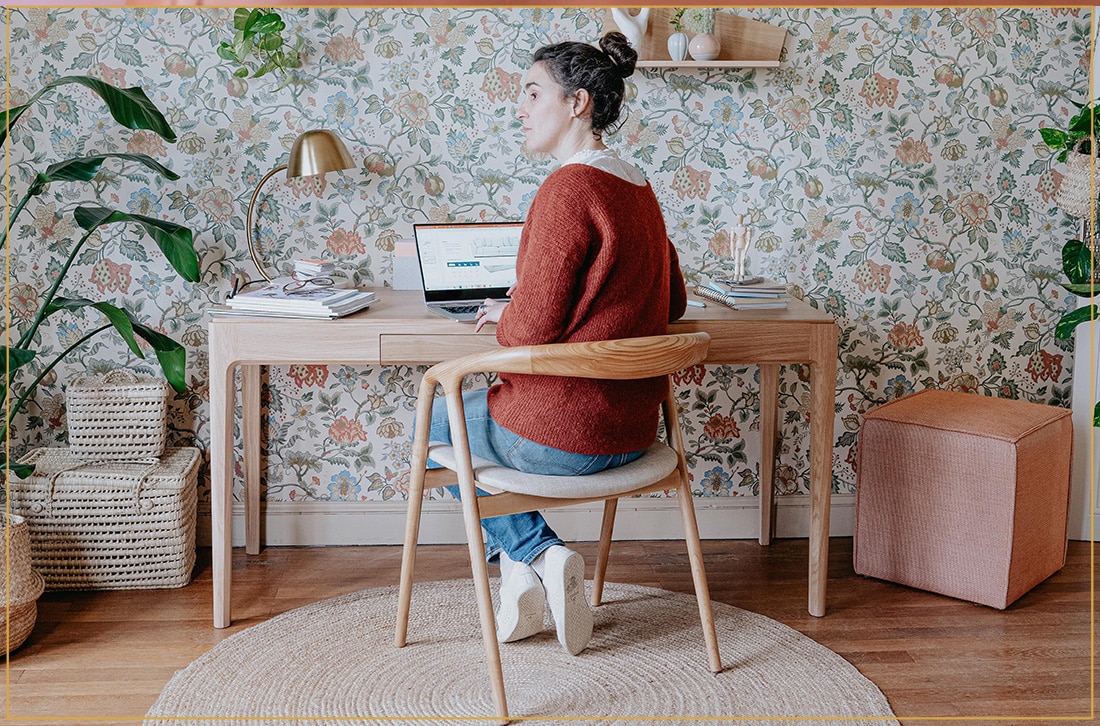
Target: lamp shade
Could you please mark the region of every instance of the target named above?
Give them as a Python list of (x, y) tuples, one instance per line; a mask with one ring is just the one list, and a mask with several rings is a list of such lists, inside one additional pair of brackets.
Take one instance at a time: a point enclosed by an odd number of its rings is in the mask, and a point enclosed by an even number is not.
[(344, 144), (338, 136), (328, 130), (311, 130), (303, 133), (295, 140), (290, 151), (287, 169), (287, 178), (317, 175), (333, 171), (353, 168), (355, 165)]

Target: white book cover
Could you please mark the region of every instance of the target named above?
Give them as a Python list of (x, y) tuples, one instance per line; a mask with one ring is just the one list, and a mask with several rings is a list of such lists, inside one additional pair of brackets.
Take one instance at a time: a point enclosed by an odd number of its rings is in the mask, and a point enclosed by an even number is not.
[(239, 292), (225, 301), (231, 307), (243, 307), (273, 309), (321, 309), (361, 294), (358, 289), (315, 285), (288, 277), (281, 277), (273, 280), (260, 288)]

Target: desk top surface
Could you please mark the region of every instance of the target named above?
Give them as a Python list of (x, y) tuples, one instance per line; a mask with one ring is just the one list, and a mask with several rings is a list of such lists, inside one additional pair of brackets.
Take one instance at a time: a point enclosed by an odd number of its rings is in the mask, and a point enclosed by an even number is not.
[[(436, 332), (461, 330), (468, 327), (472, 334), (472, 324), (452, 321), (430, 313), (425, 307), (422, 292), (414, 290), (395, 290), (388, 288), (374, 288), (379, 299), (366, 310), (334, 320), (311, 320), (300, 318), (233, 315), (211, 315), (210, 326), (257, 326), (284, 327), (288, 325), (300, 325), (304, 322), (344, 326), (399, 321), (406, 327), (424, 325), (424, 332)], [(690, 306), (679, 322), (704, 321), (758, 321), (782, 323), (836, 324), (833, 316), (798, 299), (791, 299), (786, 309), (735, 310), (714, 302), (707, 302), (704, 308)], [(492, 325), (482, 329), (481, 334), (491, 334)], [(699, 300), (693, 295), (689, 294), (689, 299)]]

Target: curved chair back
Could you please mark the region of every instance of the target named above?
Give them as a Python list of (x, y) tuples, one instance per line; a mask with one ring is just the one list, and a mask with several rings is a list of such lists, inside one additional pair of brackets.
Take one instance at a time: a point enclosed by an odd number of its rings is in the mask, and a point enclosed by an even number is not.
[(512, 347), (475, 354), (437, 364), (426, 371), (424, 382), (429, 384), (440, 383), (446, 391), (461, 385), (462, 378), (472, 373), (489, 372), (519, 373), (615, 380), (632, 380), (666, 375), (700, 363), (706, 358), (710, 339), (706, 332), (696, 332), (599, 341)]

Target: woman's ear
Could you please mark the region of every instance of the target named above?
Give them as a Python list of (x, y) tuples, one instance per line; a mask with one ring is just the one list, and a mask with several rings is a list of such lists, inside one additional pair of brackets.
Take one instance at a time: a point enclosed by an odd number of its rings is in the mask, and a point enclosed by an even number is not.
[(591, 97), (587, 89), (581, 88), (575, 92), (573, 99), (573, 116), (579, 118), (591, 114)]

